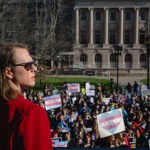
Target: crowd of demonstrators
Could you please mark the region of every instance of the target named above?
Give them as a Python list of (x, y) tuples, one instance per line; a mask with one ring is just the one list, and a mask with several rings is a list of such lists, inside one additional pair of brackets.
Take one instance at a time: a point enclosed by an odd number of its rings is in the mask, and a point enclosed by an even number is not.
[[(148, 148), (148, 139), (150, 139), (150, 96), (148, 95), (143, 97), (141, 96), (140, 87), (136, 81), (132, 86), (129, 82), (126, 87), (122, 87), (118, 93), (115, 92), (115, 90), (111, 93), (107, 92), (103, 84), (97, 84), (95, 96), (88, 96), (83, 92), (76, 93), (70, 94), (65, 90), (61, 90), (60, 92), (62, 103), (62, 107), (57, 108), (53, 109), (47, 111), (51, 124), (51, 137), (53, 138), (62, 137), (62, 141), (68, 141), (68, 147), (123, 147), (130, 148), (130, 137), (134, 137), (136, 141), (136, 148)], [(100, 134), (98, 130), (97, 115), (119, 108), (121, 108), (125, 125), (125, 131), (103, 138), (100, 138)], [(38, 104), (44, 108), (44, 97), (52, 95), (52, 91), (56, 88), (50, 85), (45, 84), (43, 91), (40, 91), (36, 93), (32, 91), (25, 91), (27, 98), (33, 102)], [(103, 99), (107, 97), (111, 98), (107, 105)], [(73, 100), (75, 97), (75, 101)]]

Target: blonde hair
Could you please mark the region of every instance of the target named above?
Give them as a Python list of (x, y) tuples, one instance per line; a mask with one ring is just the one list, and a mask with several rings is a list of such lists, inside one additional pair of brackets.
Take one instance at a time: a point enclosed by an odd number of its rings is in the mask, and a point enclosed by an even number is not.
[(10, 85), (13, 84), (9, 82), (13, 82), (8, 79), (6, 77), (4, 73), (5, 68), (7, 67), (11, 67), (15, 62), (14, 53), (14, 49), (17, 48), (27, 49), (28, 51), (28, 47), (26, 45), (19, 43), (0, 43), (0, 96), (3, 100), (7, 100), (16, 99), (18, 95), (19, 91), (15, 89)]

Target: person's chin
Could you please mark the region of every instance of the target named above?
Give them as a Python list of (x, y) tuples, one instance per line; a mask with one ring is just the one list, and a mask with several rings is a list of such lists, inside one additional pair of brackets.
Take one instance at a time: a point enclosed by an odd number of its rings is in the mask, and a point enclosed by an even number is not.
[(35, 86), (35, 82), (31, 84), (30, 87), (34, 87)]
[(33, 83), (25, 85), (24, 87), (26, 87), (31, 88), (35, 86), (35, 82), (33, 82)]

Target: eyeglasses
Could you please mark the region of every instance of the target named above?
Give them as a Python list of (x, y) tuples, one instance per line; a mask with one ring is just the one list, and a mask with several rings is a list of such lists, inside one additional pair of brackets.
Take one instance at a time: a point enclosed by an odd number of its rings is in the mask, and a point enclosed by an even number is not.
[(37, 67), (38, 63), (37, 61), (30, 61), (32, 62), (28, 62), (19, 64), (12, 65), (12, 67), (19, 66), (24, 66), (24, 67), (27, 71), (31, 70), (33, 65), (36, 67)]

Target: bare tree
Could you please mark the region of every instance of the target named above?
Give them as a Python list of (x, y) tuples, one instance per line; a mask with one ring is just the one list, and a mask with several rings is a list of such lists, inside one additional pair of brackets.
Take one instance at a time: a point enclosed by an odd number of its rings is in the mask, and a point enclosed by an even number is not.
[[(26, 29), (27, 29), (26, 27), (27, 23), (26, 19), (27, 13), (27, 8), (26, 10), (27, 3), (22, 0), (18, 1), (14, 0), (1, 0), (0, 3), (0, 35), (0, 39), (1, 41), (5, 40), (9, 40), (13, 41), (17, 39), (19, 41), (25, 41)], [(19, 37), (18, 39), (16, 38)]]
[(20, 41), (28, 44), (30, 47), (32, 54), (34, 54), (36, 59), (38, 59), (43, 63), (47, 60), (55, 60), (60, 51), (64, 51), (69, 49), (71, 46), (71, 40), (72, 36), (71, 29), (71, 25), (67, 24), (63, 19), (65, 18), (63, 11), (65, 5), (64, 0), (32, 0), (34, 1), (26, 0), (0, 0), (0, 40), (2, 40)]

